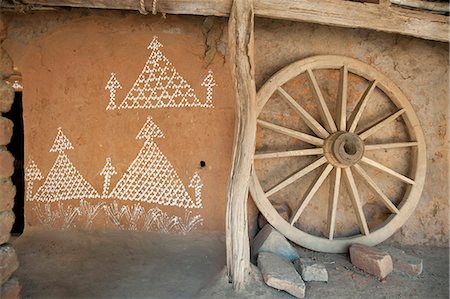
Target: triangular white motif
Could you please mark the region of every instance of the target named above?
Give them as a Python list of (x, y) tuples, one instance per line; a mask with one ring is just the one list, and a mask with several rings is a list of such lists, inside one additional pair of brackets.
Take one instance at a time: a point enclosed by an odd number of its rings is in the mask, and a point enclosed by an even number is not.
[(148, 116), (146, 122), (136, 137), (136, 139), (140, 139), (151, 140), (156, 137), (159, 138), (163, 138), (165, 137), (163, 133), (160, 129), (152, 120), (151, 116)]
[[(199, 208), (202, 206), (201, 197), (196, 198), (196, 203), (192, 200), (174, 168), (168, 159), (161, 151), (153, 140), (156, 137), (162, 138), (164, 135), (157, 125), (153, 122), (151, 117), (148, 117), (146, 122), (136, 137), (138, 139), (146, 139), (143, 146), (134, 160), (112, 191), (109, 197), (124, 200), (139, 201), (186, 208)], [(197, 182), (194, 188), (196, 195), (199, 195), (199, 182)]]
[(51, 146), (50, 152), (57, 152), (62, 153), (66, 150), (69, 149), (73, 149), (73, 147), (71, 143), (63, 133), (61, 127), (59, 127), (58, 130), (58, 132), (52, 147)]
[(58, 156), (55, 162), (42, 185), (33, 197), (33, 200), (51, 202), (62, 200), (94, 198), (99, 198), (100, 196), (90, 183), (83, 178), (83, 177), (75, 167), (64, 152), (67, 149), (73, 149), (73, 146), (63, 133), (61, 128), (58, 128), (58, 133), (50, 152), (59, 152)]
[[(127, 94), (125, 98), (120, 104), (118, 109), (142, 108), (146, 109), (151, 108), (186, 107), (202, 107), (209, 108), (213, 107), (212, 102), (212, 81), (203, 86), (207, 87), (207, 98), (204, 104), (199, 100), (190, 84), (178, 73), (176, 69), (168, 59), (161, 51), (162, 46), (155, 35), (152, 41), (148, 47), (151, 51), (149, 57), (140, 74)], [(109, 104), (107, 110), (115, 109), (115, 104)]]

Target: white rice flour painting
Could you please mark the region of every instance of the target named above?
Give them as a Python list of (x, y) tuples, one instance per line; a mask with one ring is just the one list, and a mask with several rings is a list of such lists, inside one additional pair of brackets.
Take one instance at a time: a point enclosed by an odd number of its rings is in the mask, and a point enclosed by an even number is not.
[[(32, 209), (41, 224), (48, 227), (65, 229), (75, 227), (77, 218), (85, 230), (91, 228), (98, 215), (103, 214), (103, 219), (109, 219), (111, 224), (120, 229), (154, 231), (185, 234), (203, 224), (203, 219), (201, 215), (193, 215), (191, 209), (197, 209), (202, 207), (202, 192), (203, 184), (200, 176), (196, 171), (193, 175), (188, 186), (192, 189), (193, 199), (188, 193), (172, 164), (156, 145), (154, 138), (164, 138), (164, 134), (149, 116), (136, 138), (144, 140), (144, 144), (137, 156), (119, 180), (111, 192), (109, 191), (112, 177), (118, 174), (109, 157), (99, 174), (104, 177), (101, 196), (95, 189), (82, 175), (73, 164), (65, 152), (74, 148), (60, 127), (50, 151), (59, 154), (43, 183), (33, 196), (33, 183), (44, 179), (41, 171), (33, 159), (29, 158), (25, 171), (26, 191), (26, 201), (34, 201)], [(184, 210), (184, 217), (169, 214), (156, 207), (145, 208), (146, 203), (178, 207)], [(93, 203), (88, 199), (103, 199), (103, 201)], [(137, 201), (131, 206), (126, 202)], [(56, 206), (50, 203), (57, 202)]]
[(88, 199), (99, 198), (100, 196), (94, 188), (81, 174), (72, 163), (64, 151), (73, 149), (73, 146), (60, 127), (52, 147), (51, 147), (50, 152), (57, 152), (58, 156), (50, 171), (47, 175), (43, 184), (38, 190), (32, 199), (37, 201), (52, 202), (63, 200), (78, 199)]
[(33, 186), (34, 181), (39, 181), (43, 179), (42, 173), (32, 158), (30, 157), (28, 162), (28, 166), (25, 168), (24, 173), (24, 177), (26, 184), (26, 191), (25, 198), (28, 202), (32, 200)]
[(148, 117), (146, 122), (136, 137), (138, 139), (145, 139), (144, 144), (137, 156), (112, 191), (109, 197), (123, 200), (140, 201), (152, 203), (157, 203), (161, 205), (174, 206), (185, 208), (202, 208), (201, 192), (202, 184), (199, 175), (195, 173), (189, 186), (195, 190), (195, 201), (191, 198), (173, 166), (167, 158), (158, 147), (153, 138), (164, 138), (164, 135), (157, 125), (153, 122), (152, 118)]
[(207, 95), (205, 101), (201, 102), (188, 82), (183, 78), (165, 55), (160, 50), (163, 46), (155, 35), (152, 41), (148, 47), (151, 51), (150, 55), (142, 71), (127, 94), (124, 100), (118, 106), (116, 103), (116, 90), (122, 88), (114, 73), (113, 72), (105, 88), (109, 91), (109, 103), (106, 110), (125, 109), (132, 109), (169, 108), (197, 107), (208, 108), (213, 108), (213, 89), (216, 84), (213, 77), (213, 73), (210, 69), (201, 85), (205, 87)]

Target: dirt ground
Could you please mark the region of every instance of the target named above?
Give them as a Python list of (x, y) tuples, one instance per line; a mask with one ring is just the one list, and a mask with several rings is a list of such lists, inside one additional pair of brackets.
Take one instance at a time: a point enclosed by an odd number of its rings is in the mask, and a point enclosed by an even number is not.
[[(248, 286), (238, 294), (234, 293), (225, 276), (225, 243), (223, 234), (215, 233), (199, 233), (188, 236), (164, 235), (154, 233), (121, 231), (107, 232), (69, 232), (34, 230), (29, 230), (13, 243), (20, 257), (21, 266), (17, 273), (23, 287), (22, 298), (274, 298), (293, 298), (286, 293), (274, 290), (265, 286), (256, 267), (253, 268)], [(399, 273), (391, 273), (384, 282), (353, 267), (346, 254), (325, 254), (297, 248), (301, 256), (307, 256), (324, 263), (329, 273), (329, 283), (307, 283), (306, 298), (449, 298), (449, 263), (448, 248), (422, 247), (402, 247), (406, 252), (424, 258), (424, 272), (418, 277), (412, 277)]]

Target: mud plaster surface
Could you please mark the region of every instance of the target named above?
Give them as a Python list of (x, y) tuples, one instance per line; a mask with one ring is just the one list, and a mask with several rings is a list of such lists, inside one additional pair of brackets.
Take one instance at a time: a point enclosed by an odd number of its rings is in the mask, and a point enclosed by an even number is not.
[[(449, 209), (447, 127), (449, 97), (448, 92), (448, 44), (434, 42), (371, 31), (336, 28), (317, 25), (261, 19), (255, 19), (255, 49), (256, 83), (258, 89), (275, 73), (288, 64), (310, 56), (328, 54), (349, 56), (360, 60), (376, 68), (393, 81), (404, 93), (410, 101), (421, 123), (425, 135), (427, 150), (427, 173), (423, 193), (415, 212), (401, 229), (388, 240), (408, 244), (422, 244), (446, 246), (449, 240), (448, 219)], [(276, 104), (272, 108), (272, 116), (288, 122), (284, 108)], [(392, 180), (379, 182), (381, 188), (395, 195), (395, 185)], [(367, 110), (367, 117), (373, 119), (377, 113), (384, 113), (376, 106)], [(305, 223), (317, 223), (315, 216), (320, 210), (315, 213), (305, 213)], [(291, 163), (281, 167), (286, 171), (292, 173), (301, 167)], [(299, 198), (297, 192), (287, 190), (281, 197), (288, 198)], [(267, 144), (280, 144), (280, 137), (269, 138)], [(401, 136), (401, 128), (394, 128), (388, 134)], [(388, 163), (393, 159), (379, 155), (380, 162)], [(301, 103), (306, 106), (314, 105), (311, 98)], [(345, 213), (352, 213), (350, 204), (346, 206)], [(328, 188), (322, 188), (324, 196), (328, 193)], [(396, 153), (393, 158), (401, 157), (402, 153)], [(370, 213), (373, 209), (369, 206), (365, 211)], [(291, 85), (293, 91), (300, 86)], [(288, 124), (295, 128), (295, 121)], [(321, 74), (315, 74), (319, 78)]]
[[(448, 118), (448, 45), (440, 43), (364, 30), (356, 30), (273, 20), (257, 19), (255, 30), (255, 48), (256, 82), (258, 88), (277, 71), (288, 64), (300, 59), (319, 54), (333, 54), (350, 56), (374, 66), (397, 84), (410, 100), (420, 120), (425, 134), (427, 149), (427, 175), (424, 190), (416, 211), (403, 227), (389, 240), (407, 244), (444, 245), (448, 243), (448, 159), (446, 118)], [(112, 60), (99, 61), (93, 50), (107, 53), (108, 57), (118, 52), (124, 54), (113, 62), (120, 71), (128, 76), (131, 83), (143, 61), (131, 57), (131, 52), (145, 60), (144, 47), (134, 47), (133, 51), (125, 50), (124, 45), (130, 42), (144, 45), (147, 41), (141, 40), (142, 33), (155, 29), (160, 31), (159, 35), (172, 40), (168, 45), (184, 44), (183, 51), (200, 59), (206, 54), (206, 61), (210, 60), (211, 53), (219, 55), (213, 62), (221, 71), (215, 70), (215, 75), (222, 76), (224, 81), (228, 80), (220, 51), (224, 52), (226, 37), (219, 33), (226, 29), (224, 19), (220, 25), (201, 27), (203, 17), (170, 17), (166, 20), (124, 12), (107, 13), (99, 11), (73, 10), (70, 14), (37, 14), (24, 17), (9, 16), (10, 36), (5, 45), (26, 78), (31, 78), (47, 88), (24, 91), (25, 100), (39, 97), (48, 106), (59, 102), (61, 107), (65, 106), (61, 99), (48, 96), (49, 83), (51, 78), (69, 94), (75, 91), (67, 88), (73, 83), (73, 77), (69, 75), (55, 76), (51, 74), (65, 58), (82, 59), (83, 63), (95, 65), (88, 70), (89, 79), (79, 83), (76, 93), (86, 90), (99, 96), (96, 91), (99, 83), (89, 83), (100, 73), (106, 76), (110, 69), (103, 66)], [(228, 98), (226, 107), (208, 111), (211, 121), (205, 122), (205, 114), (197, 118), (188, 117), (190, 122), (201, 122), (214, 129), (209, 136), (219, 136), (205, 151), (205, 156), (214, 150), (219, 153), (221, 169), (208, 176), (211, 182), (205, 184), (213, 193), (204, 196), (222, 202), (217, 206), (222, 213), (215, 213), (214, 227), (223, 227), (225, 183), (229, 168), (229, 158), (232, 139), (232, 100)], [(130, 147), (139, 148), (137, 141), (130, 138), (129, 142), (116, 147), (121, 153), (121, 166), (124, 170), (136, 151), (129, 151)], [(79, 134), (75, 138), (85, 148), (69, 154), (84, 163), (92, 159), (85, 153), (90, 151), (86, 136)], [(169, 130), (184, 127), (186, 122), (177, 121), (174, 128), (172, 120), (182, 118), (179, 113), (170, 114), (166, 117), (172, 117), (170, 126), (164, 125), (165, 114), (157, 117), (165, 133), (174, 136)], [(55, 124), (45, 118), (47, 114), (34, 113), (34, 123), (38, 123), (46, 133), (53, 132)], [(178, 49), (174, 55), (177, 64), (184, 64), (183, 73), (187, 72), (194, 82), (201, 83), (200, 76), (190, 71)], [(52, 134), (31, 143), (47, 156), (48, 146), (51, 142)], [(104, 160), (98, 158), (98, 165), (87, 170), (86, 176), (94, 177)], [(183, 151), (179, 144), (165, 148), (167, 156), (175, 157), (170, 153)], [(251, 233), (255, 232), (256, 212), (253, 206), (250, 210)], [(226, 115), (228, 120), (217, 125), (218, 115)], [(184, 166), (183, 175), (187, 176), (193, 167)], [(196, 134), (185, 134), (185, 139), (200, 138)], [(199, 156), (188, 153), (194, 158), (191, 163), (197, 165)], [(117, 136), (123, 135), (123, 127), (117, 126)], [(91, 121), (92, 117), (87, 117), (88, 126), (99, 126)], [(49, 157), (43, 166), (48, 168), (53, 160)], [(186, 41), (194, 35), (199, 44)], [(29, 135), (38, 135), (38, 129), (36, 125)], [(89, 46), (79, 43), (86, 40), (95, 42)], [(77, 99), (79, 110), (86, 102)], [(109, 46), (102, 45), (102, 40), (112, 41)], [(73, 127), (79, 126), (79, 121), (71, 120)], [(33, 66), (28, 72), (24, 69), (27, 64)], [(101, 105), (107, 100), (102, 92)], [(204, 215), (209, 215), (213, 209), (208, 208)], [(134, 131), (139, 129), (137, 123), (132, 125)], [(65, 38), (67, 33), (72, 33), (70, 40)], [(100, 188), (101, 180), (97, 179), (96, 186)], [(99, 28), (98, 33), (92, 32), (92, 28)], [(210, 49), (211, 44), (216, 44), (217, 48)], [(53, 64), (54, 56), (60, 60)], [(347, 205), (346, 210), (351, 213), (351, 207)], [(202, 32), (207, 38), (202, 41)], [(170, 51), (167, 45), (163, 51)], [(78, 45), (63, 46), (71, 43)], [(173, 162), (177, 165), (177, 157)]]
[[(231, 97), (230, 76), (222, 54), (218, 51), (205, 62), (206, 48), (204, 37), (203, 18), (168, 16), (166, 20), (160, 17), (143, 17), (139, 13), (105, 12), (81, 10), (72, 12), (17, 15), (9, 15), (9, 39), (4, 43), (23, 79), (23, 99), (25, 139), (25, 164), (30, 154), (45, 177), (55, 160), (56, 154), (48, 152), (60, 126), (75, 148), (65, 153), (84, 177), (100, 193), (102, 189), (103, 177), (99, 174), (109, 156), (118, 174), (111, 178), (111, 190), (136, 156), (143, 144), (143, 140), (134, 139), (150, 115), (166, 137), (154, 141), (173, 166), (187, 189), (193, 173), (198, 172), (202, 180), (203, 209), (192, 209), (192, 215), (201, 214), (204, 220), (202, 230), (224, 230), (226, 184), (230, 167), (234, 117), (234, 101)], [(215, 108), (178, 108), (121, 110), (105, 111), (110, 96), (104, 86), (114, 71), (123, 88), (117, 91), (116, 96), (120, 103), (140, 73), (150, 53), (147, 47), (155, 34), (163, 45), (162, 51), (193, 88), (203, 103), (206, 97), (206, 89), (201, 84), (209, 69), (213, 70), (216, 83), (213, 100)], [(34, 203), (26, 202), (26, 225), (31, 226), (40, 225), (31, 209)], [(185, 209), (158, 206), (165, 212), (183, 217)], [(109, 227), (108, 220), (100, 219), (94, 223), (93, 228)], [(34, 182), (34, 193), (44, 181)], [(194, 198), (194, 190), (189, 188), (190, 196)], [(76, 199), (67, 204), (77, 205)], [(94, 205), (101, 200), (90, 200)], [(131, 205), (135, 202), (118, 202)], [(201, 161), (205, 162), (205, 167), (200, 166)], [(80, 222), (77, 227), (84, 226)]]

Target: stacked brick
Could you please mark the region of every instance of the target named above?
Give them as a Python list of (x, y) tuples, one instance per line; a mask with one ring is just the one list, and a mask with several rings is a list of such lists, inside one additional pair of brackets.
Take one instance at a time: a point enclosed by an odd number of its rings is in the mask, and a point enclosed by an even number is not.
[[(20, 286), (18, 280), (13, 275), (19, 265), (17, 256), (12, 246), (7, 243), (10, 237), (10, 233), (15, 219), (12, 209), (16, 192), (15, 186), (12, 184), (11, 177), (14, 171), (14, 157), (7, 149), (6, 145), (10, 143), (13, 131), (13, 125), (12, 121), (0, 115), (0, 299), (7, 299), (20, 298)], [(11, 108), (14, 98), (14, 89), (4, 81), (7, 78), (13, 74), (13, 65), (11, 59), (4, 49), (0, 47), (0, 114), (8, 112)], [(6, 38), (6, 24), (0, 14), (0, 43)]]

